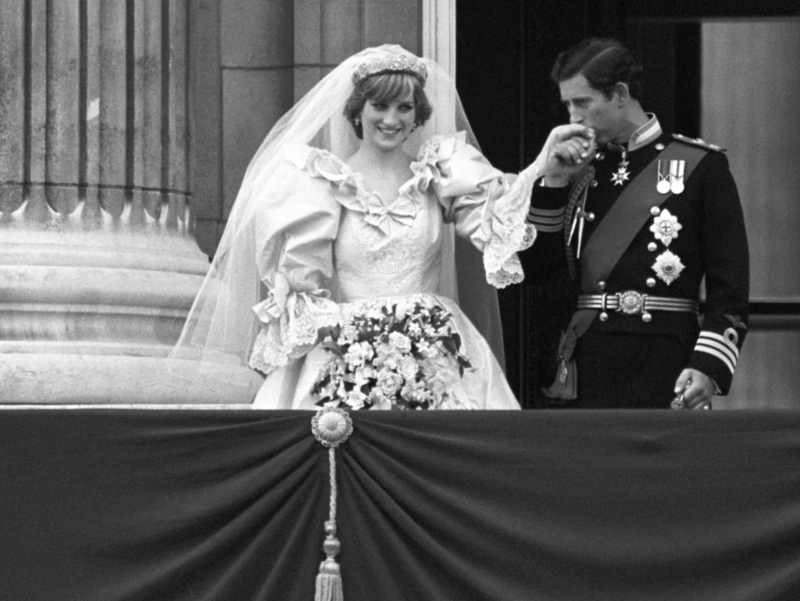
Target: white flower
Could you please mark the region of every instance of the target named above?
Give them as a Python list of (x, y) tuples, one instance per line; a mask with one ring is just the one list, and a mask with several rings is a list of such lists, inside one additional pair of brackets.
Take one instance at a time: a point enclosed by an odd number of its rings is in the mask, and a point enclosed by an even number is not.
[(371, 345), (367, 342), (359, 342), (351, 345), (347, 352), (344, 356), (344, 360), (349, 364), (355, 366), (360, 366), (370, 359), (374, 356), (374, 351)]
[(387, 343), (381, 343), (376, 350), (376, 357), (373, 362), (376, 367), (382, 368), (397, 369), (403, 354)]
[(658, 277), (668, 285), (678, 278), (680, 274), (685, 267), (681, 262), (678, 256), (667, 250), (656, 258), (656, 260), (652, 267)]
[(368, 383), (370, 379), (375, 378), (377, 374), (376, 370), (370, 365), (365, 365), (356, 369), (354, 375), (355, 383), (357, 387), (361, 386)]
[(378, 386), (385, 395), (391, 397), (395, 395), (403, 384), (403, 377), (389, 369), (383, 368), (378, 374), (377, 382)]
[(683, 227), (678, 221), (677, 217), (672, 215), (667, 209), (663, 209), (660, 214), (654, 217), (654, 222), (649, 228), (654, 234), (656, 239), (661, 241), (665, 246), (669, 246), (673, 238), (678, 238), (678, 232)]
[(337, 340), (337, 344), (341, 346), (347, 345), (356, 340), (358, 335), (358, 331), (354, 324), (348, 323), (342, 328), (339, 336)]
[(382, 410), (386, 410), (391, 409), (391, 399), (386, 396), (380, 388), (375, 388), (369, 392), (368, 402), (372, 404), (371, 409)]
[(401, 375), (407, 379), (414, 379), (419, 371), (419, 365), (414, 357), (410, 356), (405, 356), (401, 359), (398, 371)]
[(421, 354), (425, 357), (429, 357), (438, 354), (438, 348), (434, 345), (431, 344), (428, 340), (424, 339), (420, 339), (417, 343), (417, 348)]
[(401, 391), (402, 397), (408, 401), (411, 402), (421, 403), (430, 398), (430, 391), (427, 390), (422, 382), (418, 382), (414, 380), (411, 380), (406, 382)]
[(422, 328), (418, 322), (413, 321), (407, 326), (407, 331), (409, 335), (417, 337), (422, 334)]
[(358, 389), (353, 390), (348, 392), (345, 399), (345, 403), (352, 408), (356, 410), (363, 409), (367, 396)]
[(411, 339), (405, 335), (399, 332), (392, 332), (389, 336), (389, 343), (399, 351), (403, 353), (410, 352), (411, 348)]

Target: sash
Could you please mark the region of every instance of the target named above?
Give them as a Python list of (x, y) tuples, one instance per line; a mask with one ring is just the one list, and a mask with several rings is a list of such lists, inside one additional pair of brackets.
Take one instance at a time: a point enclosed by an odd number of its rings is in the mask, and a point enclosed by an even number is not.
[[(606, 280), (617, 263), (646, 222), (652, 217), (651, 210), (653, 206), (661, 206), (672, 194), (660, 194), (656, 188), (658, 168), (657, 163), (661, 161), (669, 165), (670, 160), (685, 160), (684, 180), (688, 180), (689, 175), (709, 150), (673, 141), (649, 163), (619, 196), (607, 214), (598, 225), (582, 250), (581, 263), (581, 292), (587, 294), (596, 293), (595, 286), (598, 281)], [(577, 372), (573, 355), (578, 338), (584, 334), (599, 313), (599, 309), (581, 309), (576, 311), (561, 338), (558, 350), (558, 369), (555, 381), (545, 392), (548, 397), (566, 400), (577, 399)]]

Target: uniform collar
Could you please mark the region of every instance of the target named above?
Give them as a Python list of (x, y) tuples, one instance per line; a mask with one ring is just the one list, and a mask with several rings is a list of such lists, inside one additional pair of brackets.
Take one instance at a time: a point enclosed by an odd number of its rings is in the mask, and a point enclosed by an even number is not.
[(614, 151), (619, 152), (626, 151), (631, 152), (643, 147), (660, 137), (663, 132), (657, 117), (652, 113), (647, 113), (649, 120), (631, 135), (626, 146), (610, 143), (607, 144), (608, 148)]

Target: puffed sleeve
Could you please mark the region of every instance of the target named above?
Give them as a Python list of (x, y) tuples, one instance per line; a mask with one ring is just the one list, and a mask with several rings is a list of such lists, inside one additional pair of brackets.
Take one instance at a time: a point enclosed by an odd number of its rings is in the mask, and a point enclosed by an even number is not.
[(498, 288), (523, 281), (523, 272), (516, 252), (530, 247), (536, 236), (535, 228), (526, 222), (531, 190), (537, 170), (533, 165), (517, 176), (505, 174), (491, 166), (487, 160), (477, 149), (466, 142), (464, 131), (454, 136), (432, 139), (420, 151), (418, 160), (411, 169), (422, 176), (424, 188), (431, 185), (443, 208), (446, 221), (454, 223), (458, 234), (471, 241), (474, 246), (483, 252), (484, 264), (488, 282)]
[(339, 315), (339, 306), (329, 298), (334, 279), (332, 248), (338, 227), (341, 207), (336, 201), (332, 192), (340, 168), (338, 159), (328, 153), (307, 147), (298, 147), (284, 164), (278, 187), (269, 193), (274, 195), (265, 214), (258, 216), (258, 237), (262, 241), (257, 259), (261, 281), (267, 291), (265, 299), (252, 308), (261, 324), (249, 361), (250, 366), (266, 374), (305, 354), (316, 344), (319, 327), (336, 323)]

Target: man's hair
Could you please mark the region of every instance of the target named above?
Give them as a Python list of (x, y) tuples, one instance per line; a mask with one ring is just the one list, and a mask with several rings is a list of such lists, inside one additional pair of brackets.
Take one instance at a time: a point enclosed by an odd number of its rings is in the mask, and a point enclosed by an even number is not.
[(562, 52), (557, 57), (550, 76), (557, 84), (582, 74), (591, 86), (610, 98), (613, 93), (615, 84), (622, 82), (627, 84), (631, 97), (640, 101), (643, 90), (643, 67), (634, 54), (619, 41), (612, 39), (589, 38)]

